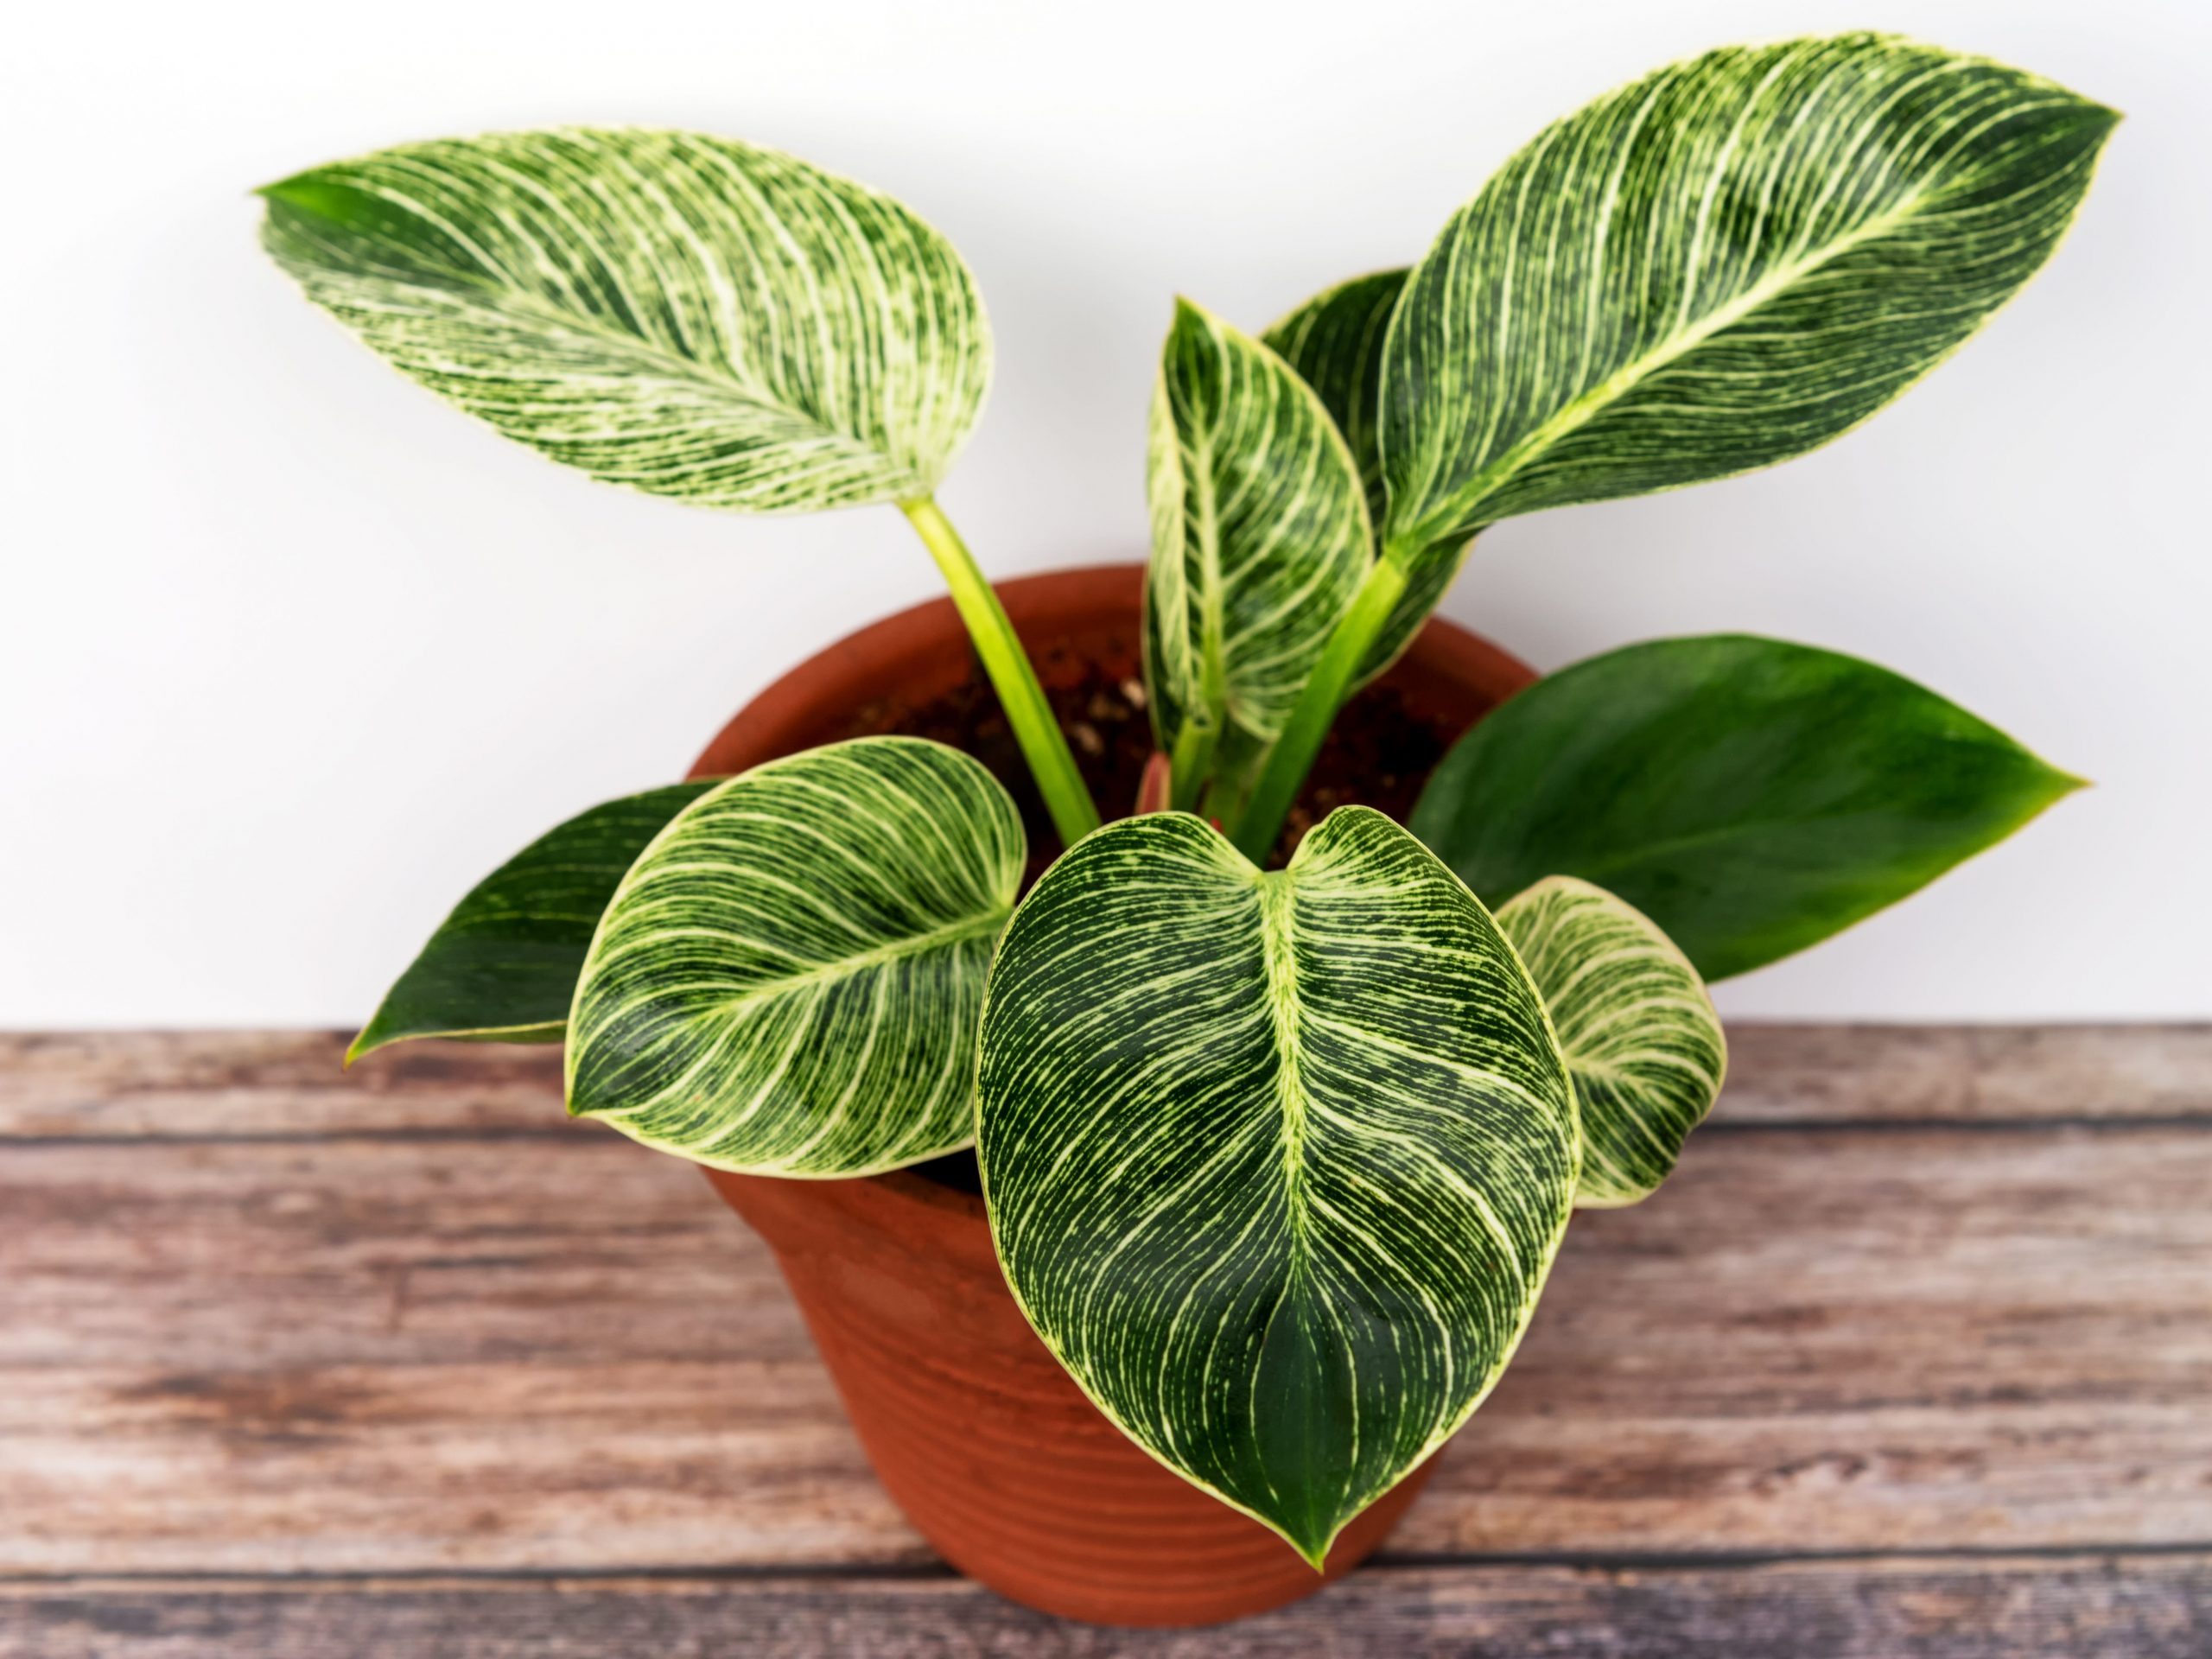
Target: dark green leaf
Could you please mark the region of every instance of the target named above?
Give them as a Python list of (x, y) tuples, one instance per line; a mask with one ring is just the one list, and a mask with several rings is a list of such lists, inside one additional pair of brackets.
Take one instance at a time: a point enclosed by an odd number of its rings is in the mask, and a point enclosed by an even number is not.
[(1486, 716), (1453, 749), (1430, 779), (1411, 826), (1487, 901), (1497, 904), (1548, 874), (1576, 875), (1618, 893), (1662, 927), (1709, 982), (1744, 972), (1818, 942), (1907, 894), (2006, 836), (2080, 784), (1954, 703), (1886, 670), (1839, 653), (1749, 636), (1719, 635), (1652, 641), (1598, 657), (1548, 677)]
[(561, 824), (507, 861), (466, 895), (393, 987), (347, 1052), (349, 1061), (390, 1043), (416, 1038), (445, 1037), (524, 1042), (560, 1040), (589, 940), (614, 889), (638, 855), (680, 810), (713, 785), (709, 779), (667, 786), (602, 804)]

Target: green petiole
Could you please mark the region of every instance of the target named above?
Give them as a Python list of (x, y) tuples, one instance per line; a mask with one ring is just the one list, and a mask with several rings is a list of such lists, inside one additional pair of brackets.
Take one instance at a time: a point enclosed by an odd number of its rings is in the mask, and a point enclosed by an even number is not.
[(931, 497), (925, 497), (899, 503), (935, 560), (1005, 712), (1064, 846), (1071, 846), (1100, 825), (1100, 818), (1057, 720), (1002, 606), (961, 537)]
[(1404, 592), (1408, 579), (1402, 563), (1387, 554), (1370, 567), (1351, 603), (1334, 628), (1282, 731), (1268, 756), (1230, 836), (1235, 844), (1253, 863), (1263, 865), (1278, 836), (1284, 819), (1349, 691), (1359, 668)]

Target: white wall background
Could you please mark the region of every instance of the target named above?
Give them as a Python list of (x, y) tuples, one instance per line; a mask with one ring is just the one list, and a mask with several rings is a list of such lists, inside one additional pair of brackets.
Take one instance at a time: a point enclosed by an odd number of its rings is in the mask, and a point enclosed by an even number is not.
[(1726, 990), (1730, 1012), (1815, 1017), (2149, 1017), (2212, 1014), (2212, 656), (2205, 506), (2212, 259), (2212, 10), (2197, 0), (1548, 0), (1548, 3), (858, 3), (419, 4), (211, 6), (29, 9), (12, 22), (0, 99), (9, 169), (0, 626), (0, 1026), (354, 1022), (468, 883), (571, 810), (675, 776), (728, 713), (782, 670), (856, 625), (932, 594), (931, 566), (889, 508), (791, 522), (713, 516), (605, 489), (493, 436), (397, 377), (296, 296), (257, 251), (248, 187), (315, 162), (411, 137), (564, 121), (690, 124), (779, 145), (894, 192), (950, 233), (980, 273), (1001, 365), (987, 420), (943, 497), (995, 575), (1140, 554), (1144, 399), (1172, 295), (1181, 290), (1252, 327), (1338, 276), (1416, 257), (1451, 209), (1543, 121), (1657, 62), (1729, 41), (1876, 24), (2018, 62), (2129, 111), (2074, 238), (2026, 295), (1936, 377), (1858, 435), (1777, 471), (1653, 499), (1518, 520), (1490, 534), (1445, 608), (1546, 667), (1656, 633), (1753, 629), (1866, 654), (1929, 683), (2100, 785), (1898, 910)]

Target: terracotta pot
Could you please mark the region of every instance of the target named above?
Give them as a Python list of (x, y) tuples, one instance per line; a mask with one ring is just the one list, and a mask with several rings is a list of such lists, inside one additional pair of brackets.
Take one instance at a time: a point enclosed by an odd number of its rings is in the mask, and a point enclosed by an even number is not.
[[(845, 1182), (781, 1180), (707, 1172), (718, 1192), (771, 1245), (880, 1480), (914, 1525), (955, 1567), (1014, 1599), (1055, 1614), (1111, 1624), (1173, 1625), (1221, 1622), (1293, 1601), (1351, 1569), (1382, 1540), (1418, 1492), (1429, 1466), (1418, 1470), (1347, 1527), (1319, 1577), (1277, 1535), (1179, 1479), (1122, 1435), (1090, 1404), (1029, 1328), (1002, 1281), (980, 1198), (909, 1172)], [(728, 724), (701, 756), (692, 775), (726, 774), (842, 735), (856, 707), (891, 696), (923, 702), (960, 683), (970, 671), (969, 647), (950, 600), (939, 599), (874, 624), (810, 659), (772, 686)], [(1141, 566), (1115, 564), (1018, 579), (997, 589), (1046, 683), (1101, 662), (1118, 677), (1136, 673)], [(1534, 678), (1528, 666), (1455, 626), (1433, 620), (1389, 677), (1412, 709), (1457, 728)]]

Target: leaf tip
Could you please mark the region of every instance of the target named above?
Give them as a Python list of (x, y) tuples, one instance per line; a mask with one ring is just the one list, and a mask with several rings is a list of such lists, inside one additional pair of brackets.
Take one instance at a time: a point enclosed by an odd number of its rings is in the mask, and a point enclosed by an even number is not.
[(620, 1114), (623, 1103), (618, 1100), (594, 1101), (586, 1096), (574, 1068), (575, 1052), (573, 1043), (564, 1057), (566, 1075), (563, 1090), (563, 1107), (565, 1114), (570, 1119), (602, 1116), (611, 1113)]
[(1328, 1554), (1344, 1524), (1337, 1522), (1318, 1532), (1302, 1535), (1286, 1528), (1281, 1532), (1295, 1553), (1319, 1575), (1325, 1572)]
[(292, 175), (252, 188), (249, 194), (264, 200), (303, 207), (308, 207), (313, 199), (313, 173), (305, 172)]
[(1172, 332), (1178, 333), (1190, 331), (1210, 332), (1214, 323), (1213, 315), (1203, 306), (1179, 292), (1174, 296)]
[(1639, 1205), (1652, 1195), (1656, 1188), (1625, 1189), (1600, 1189), (1586, 1187), (1579, 1180), (1573, 1198), (1573, 1208), (1579, 1211), (1618, 1210)]
[(2105, 131), (2108, 132), (2127, 118), (2126, 112), (2101, 100), (2073, 94), (2083, 114), (2090, 118)]
[(2070, 795), (2096, 787), (2094, 780), (2038, 759), (2037, 763), (2041, 772), (2031, 804), (2026, 815), (2027, 818), (2036, 817)]
[(340, 226), (359, 225), (372, 209), (371, 200), (359, 189), (330, 175), (331, 169), (318, 167), (257, 187), (251, 194), (270, 206)]

